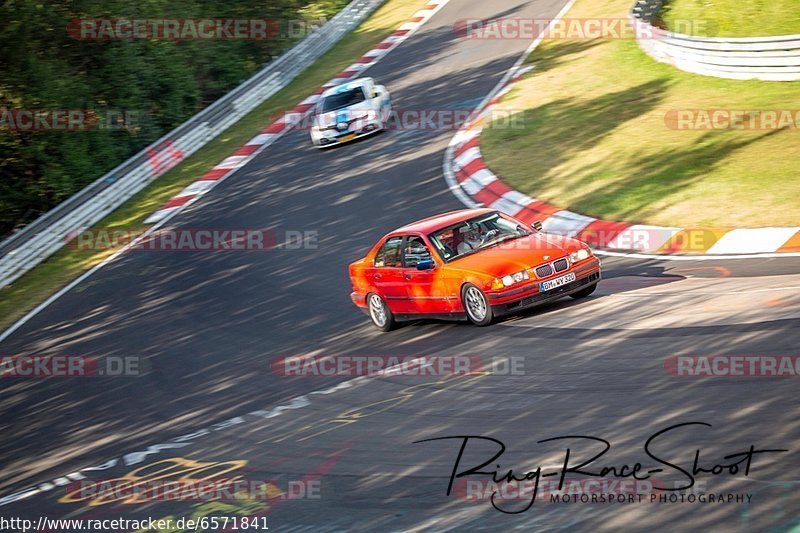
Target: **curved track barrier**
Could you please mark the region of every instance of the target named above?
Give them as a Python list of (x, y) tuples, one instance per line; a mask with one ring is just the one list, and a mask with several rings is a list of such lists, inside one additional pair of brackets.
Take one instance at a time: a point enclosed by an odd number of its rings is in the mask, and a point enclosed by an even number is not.
[(178, 127), (30, 224), (11, 235), (0, 244), (0, 288), (9, 284), (49, 257), (64, 245), (66, 236), (71, 232), (81, 231), (105, 217), (146, 186), (214, 139), (256, 107), (286, 86), (382, 4), (385, 0), (354, 0), (321, 28), (307, 36), (283, 55), (273, 60), (255, 75)]
[(780, 36), (743, 38), (725, 38), (697, 37), (666, 31), (653, 24), (663, 6), (663, 0), (638, 0), (632, 9), (630, 16), (636, 28), (637, 42), (643, 51), (658, 61), (670, 64), (687, 72), (709, 76), (741, 80), (756, 79), (767, 81), (791, 81), (800, 80), (800, 34)]

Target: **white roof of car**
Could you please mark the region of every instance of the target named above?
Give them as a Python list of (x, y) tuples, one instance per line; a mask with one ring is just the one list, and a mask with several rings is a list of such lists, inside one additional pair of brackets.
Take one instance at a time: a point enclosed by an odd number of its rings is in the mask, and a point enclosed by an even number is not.
[(350, 90), (367, 85), (368, 82), (375, 81), (368, 77), (362, 77), (337, 86), (331, 87), (321, 94), (321, 99), (331, 95)]

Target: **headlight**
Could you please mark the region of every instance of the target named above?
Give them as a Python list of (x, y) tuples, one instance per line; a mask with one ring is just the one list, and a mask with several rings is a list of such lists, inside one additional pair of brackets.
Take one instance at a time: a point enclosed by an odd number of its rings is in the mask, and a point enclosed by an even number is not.
[(582, 248), (576, 252), (571, 253), (569, 257), (571, 263), (576, 263), (584, 260), (588, 258), (592, 255), (590, 249), (586, 248)]
[(503, 277), (499, 279), (495, 279), (492, 284), (492, 288), (496, 290), (511, 286), (522, 281), (530, 279), (530, 276), (527, 270), (524, 270), (519, 272), (509, 275)]

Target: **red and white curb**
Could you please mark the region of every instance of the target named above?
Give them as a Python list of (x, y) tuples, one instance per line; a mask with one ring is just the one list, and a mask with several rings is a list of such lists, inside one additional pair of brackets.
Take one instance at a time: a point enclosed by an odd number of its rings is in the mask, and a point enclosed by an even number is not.
[(425, 7), (417, 12), (388, 37), (308, 97), (267, 127), (245, 144), (163, 205), (145, 220), (145, 224), (155, 224), (170, 218), (195, 201), (237, 170), (250, 162), (262, 151), (302, 121), (311, 111), (323, 92), (329, 88), (346, 82), (356, 78), (407, 39), (436, 14), (450, 0), (430, 0)]
[(301, 102), (292, 110), (266, 128), (251, 140), (197, 180), (188, 186), (146, 219), (145, 223), (152, 224), (144, 233), (116, 252), (75, 279), (36, 307), (0, 334), (0, 343), (44, 309), (106, 265), (114, 261), (132, 247), (137, 245), (179, 213), (256, 157), (261, 152), (301, 121), (319, 99), (319, 95), (328, 88), (345, 82), (358, 76), (411, 36), (451, 0), (429, 0), (427, 4), (389, 36), (313, 94)]
[[(489, 207), (516, 217), (527, 223), (541, 220), (544, 232), (578, 238), (601, 250), (611, 253), (621, 252), (625, 255), (686, 257), (696, 260), (699, 256), (722, 257), (746, 257), (758, 254), (780, 256), (800, 253), (800, 227), (773, 227), (746, 229), (718, 228), (683, 228), (646, 225), (601, 220), (562, 209), (514, 190), (502, 182), (484, 163), (479, 144), (481, 133), (491, 111), (521, 77), (532, 69), (521, 65), (544, 37), (538, 37), (499, 84), (473, 113), (473, 119), (454, 136), (446, 152), (443, 170), (450, 189), (467, 207)], [(563, 16), (573, 4), (573, 0), (553, 20), (552, 24)]]

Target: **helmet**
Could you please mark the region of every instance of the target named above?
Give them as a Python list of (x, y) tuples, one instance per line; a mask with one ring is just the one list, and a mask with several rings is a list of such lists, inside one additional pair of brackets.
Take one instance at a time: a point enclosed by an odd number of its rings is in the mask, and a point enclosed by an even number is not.
[(472, 227), (466, 232), (465, 236), (466, 240), (474, 242), (481, 240), (481, 233), (477, 227)]

